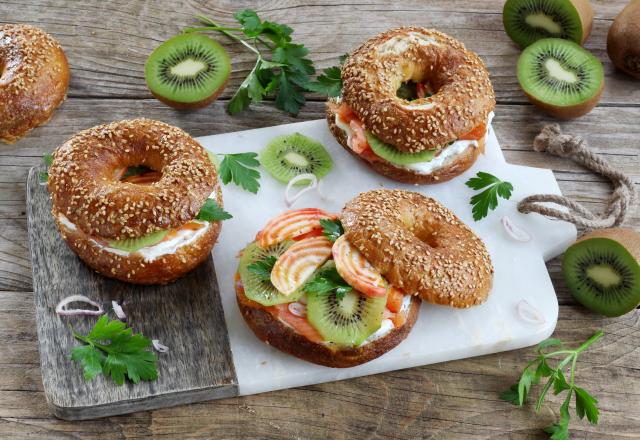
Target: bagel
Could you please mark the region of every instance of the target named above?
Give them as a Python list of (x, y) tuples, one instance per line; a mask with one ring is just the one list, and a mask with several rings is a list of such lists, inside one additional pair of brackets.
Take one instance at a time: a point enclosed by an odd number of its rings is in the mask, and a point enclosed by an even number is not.
[(54, 110), (64, 101), (68, 87), (70, 74), (66, 56), (57, 41), (39, 28), (27, 25), (7, 24), (0, 26), (0, 142), (13, 143), (37, 126), (46, 123), (51, 117)]
[[(483, 150), (488, 127), (495, 107), (495, 97), (488, 73), (481, 59), (460, 42), (438, 31), (414, 27), (407, 27), (390, 30), (370, 39), (348, 56), (341, 71), (343, 85), (340, 99), (328, 99), (326, 112), (330, 129), (340, 144), (352, 153), (357, 155), (375, 170), (386, 176), (403, 182), (423, 184), (441, 182), (459, 175), (471, 166)], [(373, 151), (368, 136), (372, 136), (392, 151), (409, 154), (433, 152), (433, 159), (416, 160), (411, 164), (396, 162)], [(397, 96), (398, 90), (402, 85), (413, 84), (419, 90), (417, 99), (409, 100)]]
[(399, 190), (375, 190), (360, 194), (349, 202), (342, 211), (341, 220), (346, 238), (391, 284), (428, 302), (460, 308), (464, 308), (483, 303), (490, 293), (493, 277), (493, 268), (490, 256), (482, 240), (454, 214), (435, 200), (414, 192)]
[[(195, 218), (209, 197), (222, 207), (222, 197), (215, 168), (204, 148), (184, 131), (161, 122), (144, 119), (134, 119), (98, 126), (78, 133), (54, 151), (52, 164), (49, 169), (48, 187), (52, 200), (52, 214), (63, 237), (72, 250), (91, 267), (106, 276), (137, 284), (161, 284), (171, 282), (191, 270), (208, 257), (220, 231), (220, 221), (203, 221)], [(147, 174), (150, 178), (120, 180), (124, 171), (135, 166), (143, 166), (153, 170)], [(140, 248), (122, 248), (117, 243), (139, 243)], [(139, 241), (148, 240), (150, 236), (159, 237), (152, 242)]]

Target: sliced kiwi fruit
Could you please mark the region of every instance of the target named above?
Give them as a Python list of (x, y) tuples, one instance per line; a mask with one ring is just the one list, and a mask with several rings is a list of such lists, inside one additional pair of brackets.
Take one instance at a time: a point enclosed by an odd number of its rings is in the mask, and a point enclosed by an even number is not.
[(539, 40), (525, 49), (518, 60), (517, 67), (517, 74), (520, 85), (531, 102), (552, 116), (565, 119), (581, 116), (592, 110), (600, 99), (604, 86), (604, 71), (601, 62), (594, 56), (575, 43), (561, 39), (552, 38)]
[[(332, 167), (333, 163), (330, 155), (321, 143), (299, 133), (295, 133), (290, 135), (280, 136), (273, 139), (261, 153), (260, 162), (274, 178), (284, 183), (288, 183), (293, 178), (301, 174), (313, 174), (319, 179), (327, 175)], [(304, 185), (309, 182), (301, 181), (298, 185)]]
[(148, 86), (154, 96), (161, 101), (173, 107), (180, 109), (191, 109), (205, 107), (218, 97), (226, 85), (231, 69), (229, 56), (222, 46), (207, 36), (195, 33), (190, 33), (174, 37), (163, 43), (152, 52), (145, 65), (145, 78)]
[[(384, 310), (386, 306), (386, 297), (368, 297), (352, 289), (340, 299), (335, 292), (329, 293), (307, 293), (307, 316), (310, 323), (322, 336), (326, 341), (345, 346), (356, 346), (361, 344), (372, 334), (380, 328)], [(331, 261), (326, 263), (324, 267), (335, 263)]]
[(303, 294), (302, 290), (297, 291), (289, 295), (285, 295), (279, 292), (272, 284), (269, 280), (265, 280), (249, 270), (247, 266), (271, 256), (278, 258), (295, 242), (291, 241), (284, 241), (267, 248), (261, 248), (258, 244), (254, 242), (250, 244), (242, 251), (242, 255), (240, 259), (238, 271), (240, 275), (246, 297), (265, 306), (294, 302), (300, 298)]
[(630, 229), (615, 228), (606, 230), (592, 232), (584, 236), (567, 250), (562, 260), (562, 272), (567, 285), (573, 296), (586, 307), (605, 316), (620, 316), (636, 308), (640, 303), (640, 234)]
[(510, 38), (523, 49), (538, 40), (548, 38), (560, 38), (582, 44), (590, 34), (593, 21), (593, 9), (588, 0), (507, 0), (503, 9), (503, 23), (506, 31)]
[(365, 132), (368, 143), (375, 154), (392, 163), (398, 165), (405, 165), (423, 162), (428, 162), (432, 160), (435, 154), (435, 150), (427, 150), (417, 153), (408, 153), (400, 151), (394, 147), (383, 142), (370, 132)]
[(168, 232), (167, 230), (160, 230), (140, 237), (117, 240), (107, 240), (110, 247), (127, 252), (135, 252), (145, 247), (152, 246), (160, 242), (164, 239)]

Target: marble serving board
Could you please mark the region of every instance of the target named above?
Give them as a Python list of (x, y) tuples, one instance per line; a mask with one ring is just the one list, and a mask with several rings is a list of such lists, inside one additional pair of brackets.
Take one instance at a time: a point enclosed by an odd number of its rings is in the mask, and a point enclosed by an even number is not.
[[(562, 253), (577, 238), (574, 225), (550, 220), (538, 215), (523, 215), (517, 212), (516, 203), (524, 197), (536, 193), (562, 194), (552, 173), (548, 170), (507, 164), (494, 132), (490, 129), (485, 153), (470, 170), (453, 180), (439, 185), (418, 186), (401, 184), (378, 175), (349, 155), (332, 137), (324, 119), (239, 132), (202, 137), (198, 139), (206, 148), (215, 153), (260, 152), (273, 137), (298, 132), (320, 141), (331, 154), (334, 164), (332, 171), (321, 183), (324, 199), (316, 192), (309, 192), (295, 202), (292, 208), (315, 207), (338, 213), (346, 202), (362, 191), (380, 188), (400, 188), (419, 192), (439, 200), (469, 225), (487, 243), (495, 268), (494, 286), (487, 302), (479, 306), (462, 310), (422, 303), (418, 320), (408, 338), (395, 348), (381, 357), (361, 366), (345, 369), (336, 369), (315, 365), (282, 353), (258, 340), (246, 325), (236, 305), (233, 279), (237, 268), (239, 252), (272, 217), (287, 209), (284, 199), (284, 186), (262, 170), (261, 188), (256, 196), (231, 185), (224, 186), (224, 208), (233, 214), (233, 219), (225, 221), (219, 241), (214, 250), (214, 260), (240, 395), (245, 395), (337, 380), (525, 347), (535, 344), (549, 336), (555, 328), (558, 312), (557, 299), (544, 262)], [(476, 222), (472, 219), (470, 199), (474, 192), (463, 183), (480, 171), (486, 171), (513, 183), (514, 191), (510, 201), (501, 200), (498, 208), (482, 221)], [(531, 234), (532, 240), (526, 243), (515, 241), (506, 234), (501, 224), (504, 215)], [(517, 305), (524, 299), (528, 305), (519, 314)], [(536, 319), (521, 319), (523, 313)]]

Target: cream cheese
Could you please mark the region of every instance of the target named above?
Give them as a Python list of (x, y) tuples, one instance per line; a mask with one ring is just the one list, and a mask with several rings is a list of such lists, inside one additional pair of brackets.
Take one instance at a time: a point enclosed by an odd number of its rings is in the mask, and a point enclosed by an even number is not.
[[(393, 321), (389, 319), (383, 319), (380, 328), (375, 332), (368, 337), (360, 346), (362, 346), (382, 338), (391, 332), (395, 327)], [(405, 295), (402, 303), (401, 308), (399, 313), (406, 313), (410, 307), (411, 301), (411, 295)]]

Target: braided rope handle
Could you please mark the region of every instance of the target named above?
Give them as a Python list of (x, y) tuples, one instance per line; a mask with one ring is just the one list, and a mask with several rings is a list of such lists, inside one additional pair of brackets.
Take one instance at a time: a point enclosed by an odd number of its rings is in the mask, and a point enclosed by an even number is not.
[[(634, 185), (629, 177), (613, 168), (607, 160), (592, 152), (582, 138), (563, 134), (558, 124), (546, 125), (534, 140), (534, 150), (540, 152), (547, 152), (556, 156), (569, 158), (586, 168), (609, 179), (612, 183), (614, 189), (601, 216), (596, 215), (582, 205), (566, 197), (548, 194), (539, 194), (526, 197), (518, 203), (518, 210), (522, 213), (537, 213), (552, 218), (566, 221), (588, 229), (599, 229), (617, 226), (622, 224), (630, 208), (635, 202), (637, 195)], [(545, 205), (545, 203), (567, 208), (563, 210)]]

